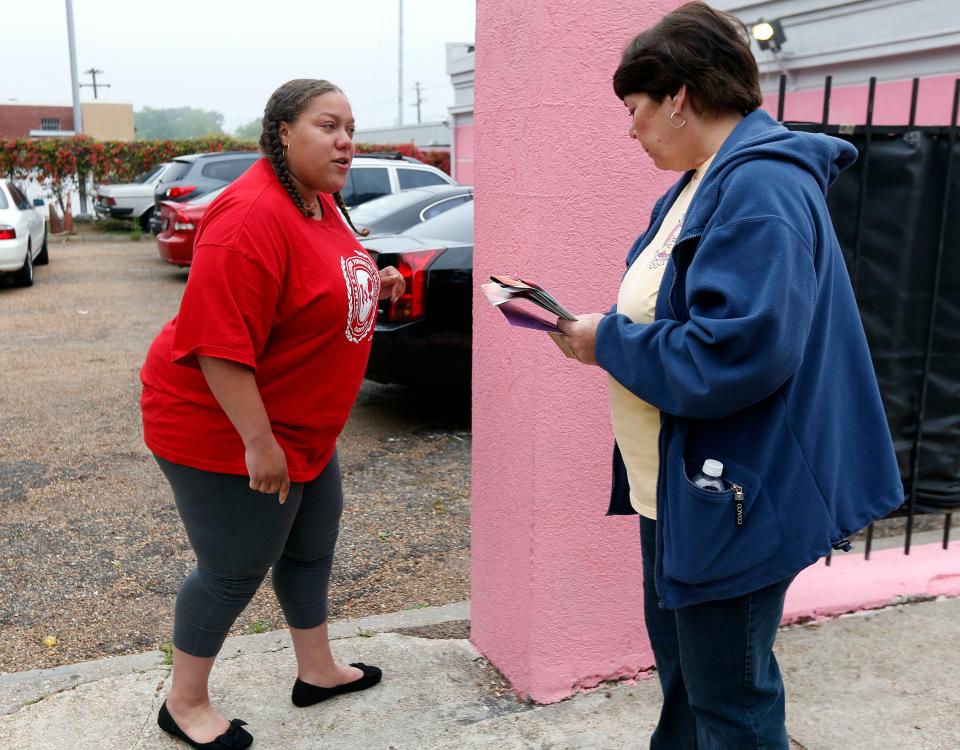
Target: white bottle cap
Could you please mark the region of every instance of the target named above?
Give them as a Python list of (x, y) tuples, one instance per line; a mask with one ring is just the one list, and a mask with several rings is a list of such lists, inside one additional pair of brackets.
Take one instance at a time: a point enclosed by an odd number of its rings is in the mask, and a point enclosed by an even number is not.
[(704, 461), (702, 469), (703, 474), (712, 477), (721, 477), (723, 472), (723, 466), (722, 462), (712, 459), (708, 459)]

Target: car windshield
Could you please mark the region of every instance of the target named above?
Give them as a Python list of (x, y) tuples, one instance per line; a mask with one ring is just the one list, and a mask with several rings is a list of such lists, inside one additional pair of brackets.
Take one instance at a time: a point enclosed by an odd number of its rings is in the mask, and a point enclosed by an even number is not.
[(209, 205), (214, 200), (225, 190), (227, 186), (223, 186), (223, 187), (206, 194), (190, 202), (190, 205), (197, 206)]
[(413, 205), (427, 197), (428, 193), (418, 190), (409, 190), (383, 196), (364, 203), (350, 211), (350, 216), (355, 224), (372, 224), (388, 215)]
[(186, 175), (193, 163), (192, 161), (188, 161), (174, 160), (168, 170), (166, 171), (161, 179), (163, 183), (168, 183), (177, 180)]
[(132, 182), (136, 184), (144, 184), (149, 182), (156, 178), (164, 165), (161, 164), (134, 177)]
[(466, 243), (473, 243), (473, 235), (474, 201), (469, 201), (426, 221), (403, 233), (404, 235), (418, 239), (435, 239)]

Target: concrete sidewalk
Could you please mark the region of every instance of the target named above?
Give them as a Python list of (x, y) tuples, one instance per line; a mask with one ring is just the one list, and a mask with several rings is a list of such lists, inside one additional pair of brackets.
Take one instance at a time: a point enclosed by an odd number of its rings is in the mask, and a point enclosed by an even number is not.
[[(469, 614), (467, 603), (331, 624), (335, 654), (344, 661), (365, 661), (385, 668), (381, 686), (306, 709), (296, 709), (288, 699), (296, 668), (286, 632), (229, 638), (211, 680), (212, 697), (228, 718), (245, 718), (258, 750), (428, 750), (469, 749), (612, 750), (646, 747), (658, 710), (660, 694), (655, 678), (611, 685), (551, 706), (527, 705), (505, 690), (496, 673), (463, 638)], [(842, 746), (880, 750), (955, 750), (960, 749), (960, 598), (902, 605), (782, 630), (777, 648), (788, 690), (788, 726), (795, 749), (828, 750)], [(0, 748), (6, 750), (171, 749), (186, 747), (160, 732), (154, 718), (168, 688), (170, 673), (159, 651), (39, 671), (0, 675)]]

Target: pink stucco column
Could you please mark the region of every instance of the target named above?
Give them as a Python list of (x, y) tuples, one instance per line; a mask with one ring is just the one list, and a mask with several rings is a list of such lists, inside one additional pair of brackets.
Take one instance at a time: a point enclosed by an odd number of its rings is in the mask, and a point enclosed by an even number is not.
[[(520, 693), (542, 703), (559, 700), (581, 688), (650, 668), (653, 660), (644, 634), (637, 518), (606, 518), (612, 444), (605, 373), (566, 360), (545, 334), (511, 328), (477, 291), (474, 301), (472, 580), (472, 639), (477, 648), (501, 670)], [(473, 276), (477, 284), (493, 273), (514, 273), (547, 287), (573, 312), (604, 311), (615, 300), (627, 249), (646, 225), (654, 202), (672, 180), (656, 170), (628, 134), (628, 112), (613, 93), (611, 79), (624, 46), (634, 34), (680, 4), (674, 0), (478, 0), (475, 117), (476, 245)]]

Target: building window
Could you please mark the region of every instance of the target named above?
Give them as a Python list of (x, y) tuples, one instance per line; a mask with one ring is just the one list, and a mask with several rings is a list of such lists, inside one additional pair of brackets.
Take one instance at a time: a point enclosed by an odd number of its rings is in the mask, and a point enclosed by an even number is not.
[(41, 129), (48, 131), (57, 131), (61, 129), (61, 122), (60, 118), (42, 117), (41, 120)]

